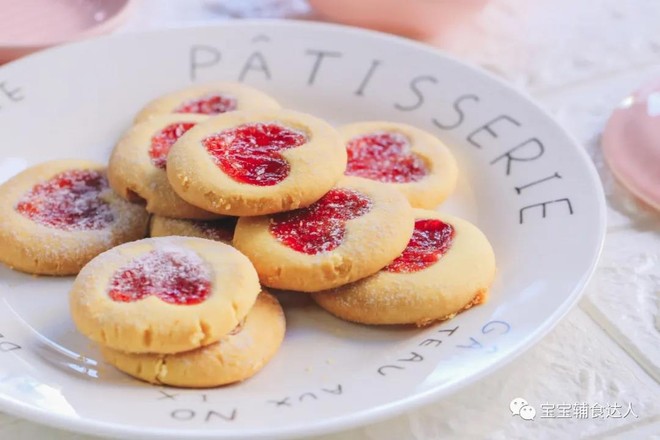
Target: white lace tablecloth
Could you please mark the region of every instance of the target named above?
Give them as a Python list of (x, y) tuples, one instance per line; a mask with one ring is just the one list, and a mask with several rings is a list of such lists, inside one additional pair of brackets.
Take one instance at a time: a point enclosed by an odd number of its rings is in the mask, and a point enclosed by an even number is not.
[[(445, 438), (504, 439), (549, 439), (590, 438), (660, 439), (660, 214), (644, 206), (619, 185), (604, 164), (599, 145), (600, 134), (610, 112), (625, 95), (647, 80), (660, 77), (660, 0), (493, 0), (480, 17), (461, 26), (450, 39), (442, 42), (446, 50), (495, 72), (536, 98), (582, 143), (598, 167), (608, 200), (608, 233), (602, 258), (594, 277), (580, 303), (542, 342), (500, 371), (439, 402), (380, 423), (348, 432), (320, 437), (325, 440), (427, 440)], [(119, 32), (217, 22), (222, 11), (217, 5), (224, 2), (233, 16), (258, 14), (254, 0), (191, 0), (183, 1), (143, 0)], [(60, 431), (0, 414), (0, 440), (54, 440), (90, 439), (91, 437)], [(520, 396), (537, 408), (537, 418), (531, 422), (511, 415), (508, 402)], [(305, 11), (304, 0), (284, 2), (295, 10)]]

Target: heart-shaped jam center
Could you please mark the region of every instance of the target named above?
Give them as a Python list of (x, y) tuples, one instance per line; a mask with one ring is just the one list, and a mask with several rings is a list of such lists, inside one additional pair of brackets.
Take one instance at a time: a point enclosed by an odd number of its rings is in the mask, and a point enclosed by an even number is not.
[(250, 123), (227, 129), (203, 139), (202, 143), (219, 168), (234, 180), (243, 183), (261, 186), (272, 186), (282, 181), (289, 175), (290, 169), (289, 163), (279, 152), (301, 146), (308, 141), (307, 135), (300, 131), (292, 129), (276, 123)]
[(236, 110), (237, 106), (237, 100), (232, 96), (220, 94), (210, 94), (199, 98), (186, 101), (182, 103), (174, 109), (174, 113), (192, 113), (210, 115), (214, 115)]
[(203, 261), (196, 253), (182, 249), (168, 250), (157, 249), (135, 259), (114, 273), (110, 281), (109, 294), (110, 298), (118, 302), (133, 302), (141, 300), (153, 295), (167, 303), (178, 305), (194, 305), (203, 302), (211, 293), (210, 273)]
[(37, 184), (17, 202), (16, 209), (18, 213), (41, 225), (68, 231), (105, 229), (114, 221), (115, 217), (110, 205), (99, 196), (108, 189), (108, 182), (106, 177), (103, 173), (93, 170), (69, 170), (61, 173), (44, 182)]
[(187, 122), (181, 122), (179, 123), (173, 123), (167, 126), (155, 134), (151, 139), (151, 143), (149, 151), (149, 155), (154, 166), (161, 169), (166, 169), (167, 156), (173, 144), (184, 134), (196, 124)]
[(346, 222), (361, 216), (370, 211), (372, 204), (371, 200), (365, 195), (351, 189), (333, 189), (318, 201), (306, 208), (274, 216), (270, 226), (270, 231), (280, 242), (296, 251), (311, 255), (334, 250), (341, 244), (346, 233)]
[(416, 220), (413, 234), (407, 246), (400, 256), (387, 266), (384, 270), (396, 273), (406, 273), (415, 272), (429, 267), (436, 263), (450, 248), (453, 242), (455, 231), (452, 226), (437, 219), (423, 219)]
[(347, 144), (348, 163), (345, 174), (382, 182), (399, 183), (415, 182), (420, 180), (428, 174), (427, 166), (419, 156), (411, 152), (410, 140), (403, 133), (380, 131), (356, 137), (350, 140)]

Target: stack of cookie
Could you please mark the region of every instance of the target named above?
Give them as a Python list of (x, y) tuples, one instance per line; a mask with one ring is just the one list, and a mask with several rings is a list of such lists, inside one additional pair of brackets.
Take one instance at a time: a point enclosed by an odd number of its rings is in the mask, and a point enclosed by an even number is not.
[[(325, 164), (341, 160), (342, 153), (347, 152), (347, 162), (341, 176), (322, 198), (302, 209), (265, 216), (247, 216), (243, 213), (236, 226), (233, 245), (252, 260), (263, 285), (273, 288), (309, 292), (319, 305), (336, 316), (346, 320), (368, 324), (414, 324), (422, 326), (438, 320), (443, 320), (484, 301), (495, 274), (495, 261), (492, 249), (484, 234), (467, 221), (429, 210), (445, 200), (454, 189), (457, 177), (456, 162), (447, 147), (431, 134), (408, 125), (384, 122), (367, 122), (347, 125), (338, 130), (341, 146), (332, 158), (323, 159)], [(306, 170), (312, 158), (299, 165), (293, 157), (289, 160), (292, 176), (297, 168), (303, 173), (302, 183), (308, 188), (321, 183)], [(191, 190), (179, 186), (177, 190), (182, 195)], [(187, 143), (174, 146), (181, 152), (187, 147)], [(317, 163), (316, 170), (330, 166)], [(190, 181), (183, 171), (181, 181)], [(187, 138), (192, 145), (199, 141)]]
[[(315, 116), (283, 109), (273, 98), (242, 84), (219, 83), (189, 88), (154, 100), (144, 108), (114, 148), (106, 174), (101, 165), (78, 161), (50, 162), (25, 171), (1, 186), (0, 207), (9, 213), (0, 219), (0, 242), (8, 249), (0, 258), (12, 267), (36, 274), (78, 274), (70, 296), (72, 318), (82, 333), (100, 344), (106, 361), (129, 374), (150, 382), (189, 387), (216, 386), (244, 379), (254, 374), (274, 355), (283, 340), (285, 323), (278, 301), (260, 286), (310, 293), (320, 306), (342, 319), (368, 324), (424, 324), (448, 318), (484, 300), (495, 273), (493, 250), (484, 235), (469, 222), (432, 211), (454, 191), (458, 166), (446, 145), (428, 132), (403, 124), (383, 122), (354, 123), (337, 129)], [(148, 224), (151, 238), (143, 240)]]
[(482, 233), (468, 222), (431, 211), (451, 194), (457, 181), (457, 165), (448, 148), (432, 134), (404, 124), (381, 122), (353, 123), (337, 129), (316, 117), (279, 108), (275, 100), (239, 84), (212, 85), (240, 98), (222, 114), (211, 117), (196, 115), (185, 121), (177, 112), (192, 107), (212, 89), (194, 88), (155, 100), (137, 115), (139, 122), (119, 143), (110, 160), (110, 184), (128, 199), (143, 199), (153, 216), (151, 236), (178, 234), (198, 236), (229, 242), (252, 260), (263, 286), (311, 293), (323, 308), (344, 319), (373, 324), (414, 323), (420, 325), (449, 317), (484, 300), (496, 268), (491, 247)]
[(276, 353), (284, 339), (285, 325), (283, 312), (276, 298), (261, 289), (256, 272), (248, 259), (229, 245), (193, 237), (166, 237), (146, 239), (124, 244), (102, 254), (86, 265), (75, 280), (70, 295), (71, 314), (75, 324), (84, 335), (101, 345), (104, 359), (119, 369), (133, 376), (149, 382), (184, 387), (213, 387), (244, 380), (258, 372)]

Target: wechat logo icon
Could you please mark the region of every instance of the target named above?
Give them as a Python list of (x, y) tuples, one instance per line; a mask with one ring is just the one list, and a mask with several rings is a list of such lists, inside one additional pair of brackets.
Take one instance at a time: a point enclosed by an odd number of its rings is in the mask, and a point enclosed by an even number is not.
[(535, 408), (530, 405), (525, 399), (517, 397), (513, 399), (510, 403), (509, 407), (512, 413), (512, 416), (520, 416), (524, 420), (534, 420), (536, 413)]

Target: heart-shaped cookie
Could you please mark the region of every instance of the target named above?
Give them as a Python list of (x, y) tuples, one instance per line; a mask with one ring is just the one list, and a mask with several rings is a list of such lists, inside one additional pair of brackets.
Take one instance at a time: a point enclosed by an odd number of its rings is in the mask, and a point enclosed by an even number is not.
[(220, 217), (216, 214), (210, 213), (188, 203), (179, 197), (170, 186), (166, 172), (170, 150), (174, 144), (197, 124), (207, 119), (206, 115), (174, 113), (154, 116), (147, 120), (136, 124), (127, 131), (120, 139), (113, 150), (108, 167), (108, 178), (113, 190), (128, 201), (143, 203), (149, 213), (175, 218), (198, 219), (212, 219)]
[(356, 176), (372, 180), (401, 192), (406, 196), (413, 207), (424, 208), (434, 208), (448, 197), (454, 189), (457, 178), (457, 167), (455, 159), (446, 145), (430, 133), (406, 124), (376, 121), (349, 124), (339, 128), (344, 140), (348, 156), (346, 175)]
[(277, 299), (267, 292), (262, 292), (252, 308), (241, 324), (216, 343), (195, 350), (174, 354), (163, 354), (145, 353), (139, 354), (122, 352), (101, 346), (102, 355), (108, 363), (132, 376), (155, 384), (181, 387), (200, 388), (214, 387), (244, 380), (259, 372), (277, 352), (284, 339), (286, 326), (284, 313)]
[(326, 122), (310, 115), (288, 110), (271, 111), (234, 111), (210, 118), (194, 127), (173, 145), (168, 157), (167, 176), (172, 187), (180, 197), (189, 203), (207, 211), (230, 216), (255, 216), (289, 211), (310, 205), (320, 199), (343, 175), (346, 165), (346, 150), (337, 131)]
[(405, 249), (400, 256), (378, 273), (348, 285), (322, 292), (316, 292), (311, 296), (319, 305), (339, 318), (366, 324), (413, 324), (423, 326), (435, 321), (448, 319), (460, 312), (485, 301), (495, 274), (495, 260), (492, 248), (484, 234), (472, 224), (462, 219), (443, 215), (435, 211), (415, 209), (415, 229)]
[(401, 183), (416, 182), (424, 178), (429, 172), (428, 168), (424, 161), (419, 155), (412, 152), (409, 138), (400, 132), (384, 131), (375, 131), (363, 135), (357, 136), (349, 140), (346, 145), (348, 156), (346, 175), (356, 176), (387, 183)]
[(126, 266), (117, 270), (111, 278), (108, 295), (115, 301), (122, 302), (132, 302), (142, 300), (152, 295), (167, 303), (182, 305), (190, 305), (202, 303), (211, 292), (210, 279), (210, 271), (197, 254), (175, 250), (155, 250), (133, 260)]
[(309, 141), (307, 135), (300, 131), (270, 122), (272, 123), (261, 123), (245, 124), (219, 132), (203, 139), (202, 143), (222, 171), (236, 181), (243, 183), (260, 186), (270, 186), (275, 185), (283, 180), (289, 175), (290, 169), (289, 163), (279, 152), (298, 147)]
[(413, 211), (403, 195), (384, 186), (362, 178), (344, 177), (338, 184), (316, 203), (300, 210), (268, 216), (239, 218), (232, 243), (253, 262), (263, 284), (275, 288), (311, 292), (327, 289), (352, 282), (370, 275), (380, 270), (402, 253), (412, 233), (414, 224)]
[(183, 102), (172, 111), (175, 113), (192, 113), (208, 115), (215, 115), (238, 109), (237, 108), (237, 100), (234, 96), (220, 92), (215, 92), (196, 98), (191, 99)]
[(151, 139), (149, 150), (149, 155), (154, 166), (163, 170), (166, 168), (167, 156), (172, 145), (184, 134), (196, 124), (196, 122), (187, 121), (189, 122), (175, 122), (165, 126), (154, 134)]
[(149, 217), (143, 207), (126, 202), (110, 189), (105, 169), (102, 165), (91, 162), (78, 160), (59, 160), (36, 165), (16, 175), (0, 186), (0, 261), (16, 269), (35, 274), (54, 275), (74, 275), (88, 262), (97, 255), (119, 244), (143, 238), (146, 234)]
[(248, 313), (260, 291), (257, 273), (248, 259), (231, 246), (215, 241), (193, 237), (157, 237), (126, 243), (100, 255), (84, 267), (74, 282), (70, 294), (70, 309), (73, 320), (80, 332), (92, 340), (113, 349), (133, 353), (176, 353), (191, 350), (214, 343), (234, 329)]
[(342, 242), (346, 233), (346, 222), (366, 214), (371, 208), (371, 202), (369, 198), (358, 192), (342, 188), (331, 190), (322, 198), (309, 207), (274, 217), (270, 227), (270, 232), (281, 242), (292, 249), (307, 254), (312, 255), (336, 249)]
[(191, 114), (212, 116), (238, 110), (268, 110), (279, 109), (280, 105), (271, 97), (260, 91), (241, 83), (223, 82), (196, 85), (161, 96), (148, 103), (137, 115), (135, 119), (136, 124), (155, 116), (175, 113), (180, 114)]
[(67, 231), (78, 230), (98, 230), (106, 228), (113, 222), (115, 216), (109, 204), (99, 196), (110, 188), (105, 174), (97, 170), (87, 170), (73, 169), (60, 173), (46, 181), (37, 184), (19, 200), (16, 206), (16, 211), (31, 220), (45, 226)]
[(416, 219), (414, 233), (413, 234), (406, 248), (401, 255), (384, 269), (389, 272), (400, 273), (410, 273), (425, 269), (436, 263), (450, 248), (453, 242), (454, 234), (454, 230), (453, 226), (436, 218)]

